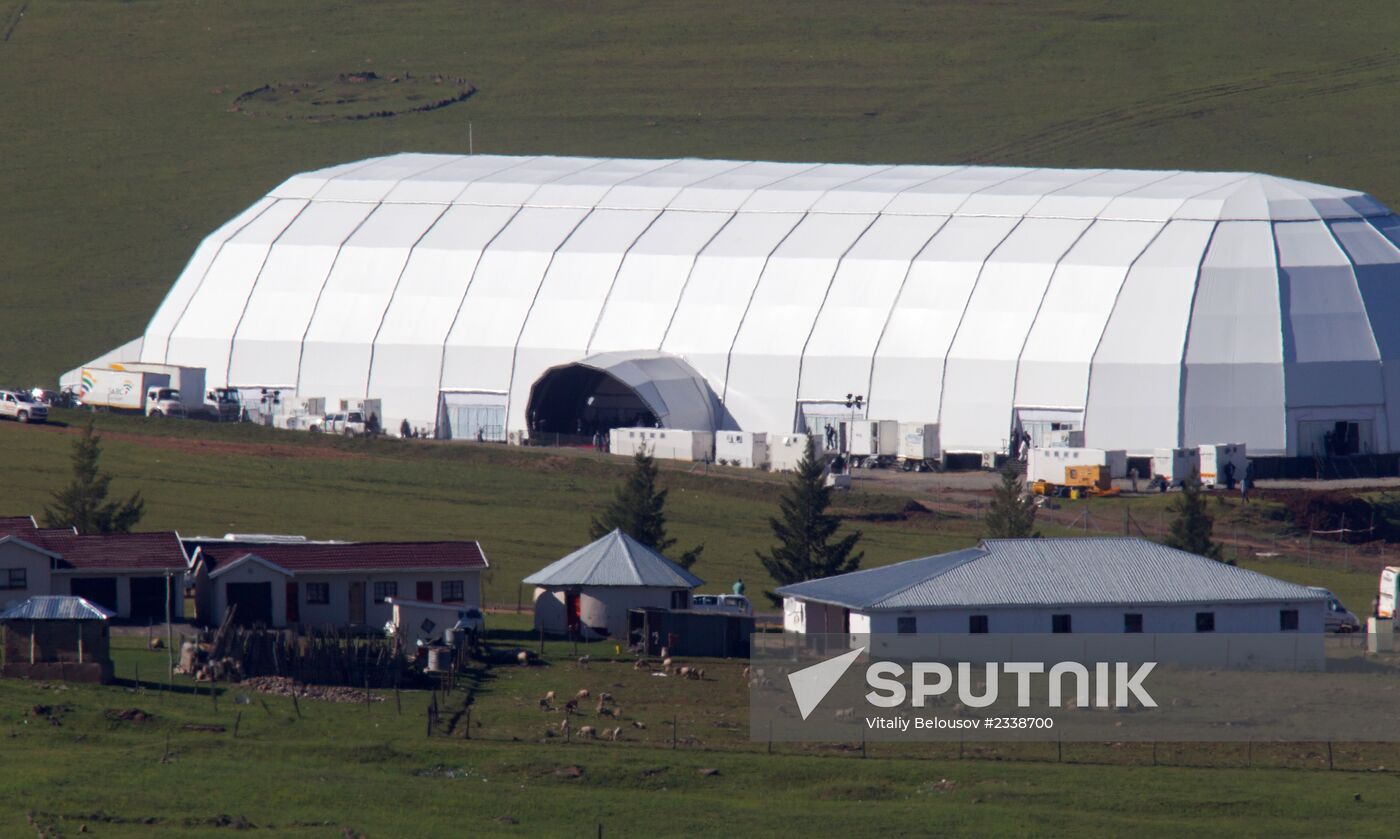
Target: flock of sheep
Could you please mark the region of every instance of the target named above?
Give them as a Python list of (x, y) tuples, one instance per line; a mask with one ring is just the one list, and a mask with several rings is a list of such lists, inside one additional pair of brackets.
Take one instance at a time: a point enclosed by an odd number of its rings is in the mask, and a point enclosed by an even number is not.
[[(580, 709), (593, 695), (589, 689), (583, 688), (557, 706), (558, 697), (555, 690), (547, 691), (538, 701), (539, 708), (546, 712), (558, 712), (562, 709), (564, 716), (557, 728), (558, 734), (570, 738), (573, 732), (570, 716), (583, 713)], [(645, 659), (639, 659), (632, 665), (635, 670), (644, 670), (653, 675), (669, 675), (691, 680), (703, 680), (706, 676), (703, 668), (675, 664), (669, 656), (660, 661), (659, 670), (655, 663)], [(599, 693), (594, 711), (599, 720), (606, 718), (616, 722), (622, 721), (622, 710), (611, 693), (604, 691)], [(624, 726), (600, 727), (593, 725), (582, 725), (577, 728), (577, 736), (587, 739), (608, 739), (614, 741), (621, 739)], [(588, 670), (591, 663), (591, 656), (585, 655), (578, 659), (578, 668)], [(631, 727), (641, 730), (646, 728), (645, 721), (632, 720)], [(745, 679), (749, 675), (745, 667)]]

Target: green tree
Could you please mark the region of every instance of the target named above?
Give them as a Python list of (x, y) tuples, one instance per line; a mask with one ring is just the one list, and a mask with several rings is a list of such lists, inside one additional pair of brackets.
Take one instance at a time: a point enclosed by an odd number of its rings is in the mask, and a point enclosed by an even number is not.
[(81, 438), (74, 442), (72, 458), (73, 478), (68, 486), (52, 495), (53, 503), (43, 511), (43, 520), (46, 527), (73, 527), (82, 534), (129, 533), (144, 515), (144, 501), (139, 490), (124, 501), (107, 501), (112, 476), (100, 472), (101, 438), (90, 421)]
[[(809, 438), (805, 452), (788, 487), (779, 500), (779, 517), (769, 517), (769, 525), (778, 543), (766, 553), (755, 552), (765, 568), (779, 586), (846, 573), (859, 569), (864, 552), (852, 553), (863, 534), (857, 530), (836, 541), (832, 541), (841, 523), (840, 517), (827, 513), (831, 499), (831, 489), (826, 485), (824, 464), (816, 455), (814, 440)], [(777, 605), (782, 599), (771, 592), (765, 593)]]
[[(633, 469), (602, 515), (591, 519), (590, 538), (597, 539), (617, 529), (663, 554), (678, 541), (667, 536), (665, 507), (668, 491), (657, 487), (658, 470), (653, 457), (641, 448), (634, 455)], [(678, 564), (687, 569), (693, 566), (699, 558), (704, 548), (702, 544), (682, 554), (677, 560)]]
[(1212, 540), (1214, 518), (1207, 512), (1198, 475), (1194, 473), (1182, 482), (1182, 493), (1170, 508), (1174, 515), (1164, 542), (1167, 546), (1224, 562), (1221, 545)]
[(1001, 473), (1001, 484), (993, 490), (989, 509), (984, 521), (985, 535), (990, 538), (1025, 538), (1039, 535), (1034, 531), (1037, 508), (1034, 499), (1023, 491), (1023, 484), (1019, 473), (1014, 469), (1012, 461), (1008, 460)]

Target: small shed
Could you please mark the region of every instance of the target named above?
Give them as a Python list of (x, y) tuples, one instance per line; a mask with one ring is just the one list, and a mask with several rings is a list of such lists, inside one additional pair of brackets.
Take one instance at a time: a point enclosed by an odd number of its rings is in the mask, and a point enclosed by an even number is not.
[(632, 609), (629, 614), (629, 640), (637, 644), (643, 655), (658, 656), (664, 647), (670, 655), (696, 657), (741, 658), (750, 655), (750, 639), (756, 622), (752, 616), (692, 611), (649, 609)]
[(585, 638), (611, 637), (625, 639), (628, 631), (628, 613), (632, 608), (685, 609), (689, 607), (691, 590), (704, 584), (702, 580), (658, 552), (619, 530), (615, 530), (523, 579), (524, 583), (534, 585), (535, 625), (537, 630)]
[(91, 683), (107, 683), (113, 680), (113, 664), (110, 657), (109, 629), (108, 620), (114, 616), (112, 612), (81, 597), (71, 596), (34, 596), (0, 614), (0, 623), (5, 629), (5, 662), (2, 676), (13, 678), (55, 679)]

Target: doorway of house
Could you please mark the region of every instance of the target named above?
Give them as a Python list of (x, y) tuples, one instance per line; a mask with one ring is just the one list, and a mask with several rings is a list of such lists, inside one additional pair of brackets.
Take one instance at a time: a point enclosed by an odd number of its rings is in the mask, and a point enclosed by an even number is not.
[(272, 584), (268, 582), (257, 582), (253, 583), (226, 583), (226, 597), (228, 608), (235, 608), (234, 622), (239, 626), (271, 625), (273, 616), (272, 599)]
[(365, 623), (365, 593), (366, 585), (362, 580), (349, 583), (348, 590), (348, 606), (349, 622), (356, 625)]
[(567, 624), (568, 632), (571, 637), (576, 637), (579, 632), (581, 620), (581, 613), (580, 594), (576, 591), (570, 591), (566, 593), (566, 606)]
[[(133, 577), (130, 581), (131, 602), (130, 607), (130, 618), (135, 621), (147, 621), (164, 622), (166, 615), (167, 581), (164, 577), (151, 576), (147, 577)], [(173, 584), (169, 590), (172, 601), (175, 594)], [(172, 615), (174, 611), (172, 602)]]
[(70, 591), (73, 596), (81, 597), (114, 613), (118, 613), (117, 581), (116, 577), (73, 577), (70, 583)]

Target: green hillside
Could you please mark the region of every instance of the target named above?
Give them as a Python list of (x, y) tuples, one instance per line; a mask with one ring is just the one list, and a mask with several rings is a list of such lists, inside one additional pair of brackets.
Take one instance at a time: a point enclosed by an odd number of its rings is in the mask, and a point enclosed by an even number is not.
[[(1353, 2), (1321, 14), (1315, 4), (1091, 2), (820, 2), (716, 3), (366, 2), (0, 0), (0, 312), (0, 382), (38, 383), (138, 334), (202, 236), (295, 171), (404, 150), (462, 152), (471, 132), (476, 152), (764, 158), (768, 159), (1250, 169), (1360, 188), (1400, 204), (1400, 152), (1390, 139), (1400, 103), (1400, 23), (1391, 4)], [(307, 107), (307, 95), (336, 96), (345, 75), (368, 71), (380, 75), (362, 110), (398, 110), (397, 117), (350, 120), (357, 106)], [(421, 113), (411, 110), (469, 85), (477, 92), (463, 102)], [(244, 101), (239, 95), (266, 85), (272, 89)]]

